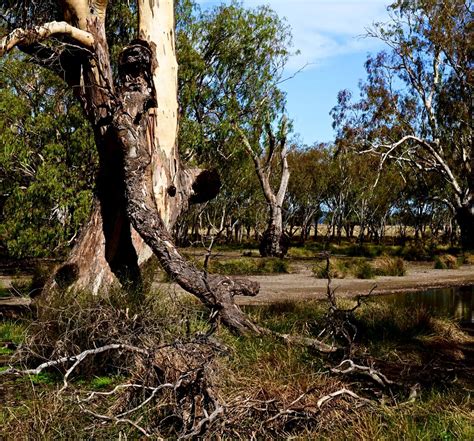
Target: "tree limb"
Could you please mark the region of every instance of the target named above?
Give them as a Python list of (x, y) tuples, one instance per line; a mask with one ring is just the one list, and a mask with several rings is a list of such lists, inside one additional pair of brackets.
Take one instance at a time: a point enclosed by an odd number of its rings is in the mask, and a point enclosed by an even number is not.
[(94, 44), (94, 37), (90, 33), (77, 28), (65, 22), (58, 22), (54, 21), (29, 29), (17, 28), (9, 34), (3, 37), (0, 41), (0, 56), (1, 56), (10, 51), (15, 47), (19, 45), (27, 46), (34, 43), (38, 43), (54, 35), (60, 35), (67, 36), (75, 40), (83, 46), (88, 48), (92, 48)]

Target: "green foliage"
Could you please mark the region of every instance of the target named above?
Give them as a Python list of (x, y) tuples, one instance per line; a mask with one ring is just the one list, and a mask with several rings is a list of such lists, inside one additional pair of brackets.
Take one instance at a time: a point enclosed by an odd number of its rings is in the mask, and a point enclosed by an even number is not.
[(0, 323), (0, 341), (12, 342), (16, 344), (20, 344), (24, 341), (26, 330), (26, 325), (20, 322), (15, 322), (6, 320)]
[[(390, 5), (391, 22), (374, 24), (368, 35), (385, 42), (387, 50), (370, 57), (366, 61), (367, 80), (361, 84), (360, 100), (353, 103), (350, 91), (341, 91), (338, 97), (338, 104), (332, 111), (335, 126), (338, 130), (337, 143), (340, 149), (355, 149), (389, 155), (381, 157), (380, 165), (395, 164), (407, 179), (406, 192), (398, 207), (400, 216), (410, 216), (416, 235), (420, 235), (437, 199), (456, 211), (463, 241), (472, 241), (472, 218), (461, 219), (460, 215), (473, 206), (471, 170), (472, 152), (472, 125), (468, 124), (471, 101), (472, 47), (466, 37), (472, 30), (472, 13), (462, 0), (443, 2), (432, 0), (410, 2), (399, 0)], [(452, 216), (447, 207), (439, 209), (446, 221)]]
[(371, 279), (375, 277), (376, 273), (374, 269), (370, 263), (364, 260), (362, 260), (356, 264), (353, 270), (353, 273), (356, 278), (361, 279)]
[(0, 93), (0, 147), (3, 153), (0, 157), (0, 243), (6, 248), (9, 255), (17, 257), (34, 256), (49, 256), (61, 253), (75, 235), (88, 216), (92, 201), (92, 185), (94, 181), (96, 158), (93, 135), (71, 93), (64, 90), (64, 85), (53, 74), (37, 67), (17, 56), (11, 56), (1, 60)]
[(108, 388), (123, 379), (122, 377), (112, 376), (96, 376), (90, 381), (89, 385), (92, 391), (93, 390), (100, 390)]

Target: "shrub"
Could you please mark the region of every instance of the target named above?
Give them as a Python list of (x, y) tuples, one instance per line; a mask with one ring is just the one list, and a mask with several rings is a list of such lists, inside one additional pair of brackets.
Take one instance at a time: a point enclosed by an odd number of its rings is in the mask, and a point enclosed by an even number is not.
[(431, 260), (431, 254), (427, 251), (425, 247), (419, 244), (412, 244), (414, 245), (409, 245), (402, 248), (399, 252), (400, 257), (408, 261), (422, 261)]
[(449, 254), (445, 254), (443, 255), (437, 256), (435, 259), (434, 268), (437, 269), (455, 269), (460, 267), (458, 260), (455, 256)]
[(376, 259), (373, 264), (374, 271), (377, 276), (404, 276), (406, 273), (406, 268), (404, 260), (402, 258), (398, 257), (383, 256)]
[(361, 279), (370, 279), (374, 278), (376, 274), (374, 269), (370, 263), (366, 261), (360, 261), (354, 268), (353, 273), (356, 278)]
[[(330, 261), (329, 274), (331, 278), (336, 279), (340, 279), (344, 278), (349, 274), (352, 261), (350, 261), (339, 259), (331, 259)], [(327, 278), (326, 262), (318, 262), (312, 269), (313, 274), (316, 278), (325, 279)]]

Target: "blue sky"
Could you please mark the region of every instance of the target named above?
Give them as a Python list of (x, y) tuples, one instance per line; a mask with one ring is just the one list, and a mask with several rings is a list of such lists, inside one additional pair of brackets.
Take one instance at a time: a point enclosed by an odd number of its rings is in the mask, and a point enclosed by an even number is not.
[[(350, 88), (356, 95), (359, 80), (365, 78), (364, 63), (368, 54), (377, 52), (384, 47), (376, 40), (361, 37), (372, 23), (389, 21), (386, 6), (393, 2), (389, 0), (257, 0), (243, 0), (244, 6), (251, 7), (264, 4), (270, 5), (281, 17), (285, 17), (292, 28), (294, 48), (300, 50), (300, 55), (294, 57), (289, 61), (285, 75), (289, 76), (309, 62), (306, 68), (294, 78), (282, 84), (282, 88), (287, 92), (288, 112), (294, 123), (295, 132), (300, 134), (304, 143), (309, 144), (333, 140), (334, 136), (331, 118), (328, 113), (336, 103), (338, 90)], [(226, 2), (218, 0), (198, 0), (203, 8)]]

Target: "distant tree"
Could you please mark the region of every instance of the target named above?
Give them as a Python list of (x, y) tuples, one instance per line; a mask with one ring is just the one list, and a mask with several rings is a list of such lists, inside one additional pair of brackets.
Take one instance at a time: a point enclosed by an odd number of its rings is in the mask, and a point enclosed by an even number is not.
[(361, 87), (362, 99), (354, 104), (348, 91), (339, 93), (338, 104), (333, 110), (335, 125), (338, 129), (339, 142), (351, 143), (353, 147), (371, 154), (379, 155), (381, 164), (393, 162), (422, 174), (437, 174), (439, 186), (432, 192), (432, 196), (438, 198), (443, 194), (443, 201), (455, 212), (457, 222), (460, 228), (462, 246), (467, 249), (474, 248), (474, 176), (472, 150), (471, 100), (473, 71), (472, 52), (473, 21), (470, 3), (463, 0), (440, 2), (436, 0), (404, 1), (400, 0), (390, 5), (391, 20), (390, 24), (378, 24), (369, 32), (370, 36), (378, 38), (387, 44), (389, 50), (369, 58), (366, 64), (368, 79)]
[(303, 243), (308, 239), (312, 225), (317, 236), (317, 228), (322, 212), (321, 206), (330, 184), (328, 172), (330, 157), (330, 153), (326, 144), (315, 144), (314, 146), (301, 148), (292, 149), (289, 154), (288, 159), (292, 175), (289, 183), (286, 209), (288, 226), (297, 225), (301, 227), (301, 240)]
[[(287, 248), (282, 225), (282, 207), (289, 179), (287, 138), (290, 127), (284, 112), (285, 98), (278, 86), (288, 56), (291, 39), (289, 28), (269, 7), (263, 6), (251, 10), (245, 9), (237, 1), (203, 13), (198, 12), (192, 27), (188, 25), (178, 35), (178, 42), (183, 49), (181, 53), (183, 68), (180, 78), (183, 90), (180, 100), (182, 119), (181, 146), (196, 155), (215, 162), (230, 161), (242, 157), (236, 153), (244, 150), (253, 164), (268, 206), (269, 220), (260, 248), (262, 255), (284, 256)], [(192, 14), (188, 20), (192, 22)]]

